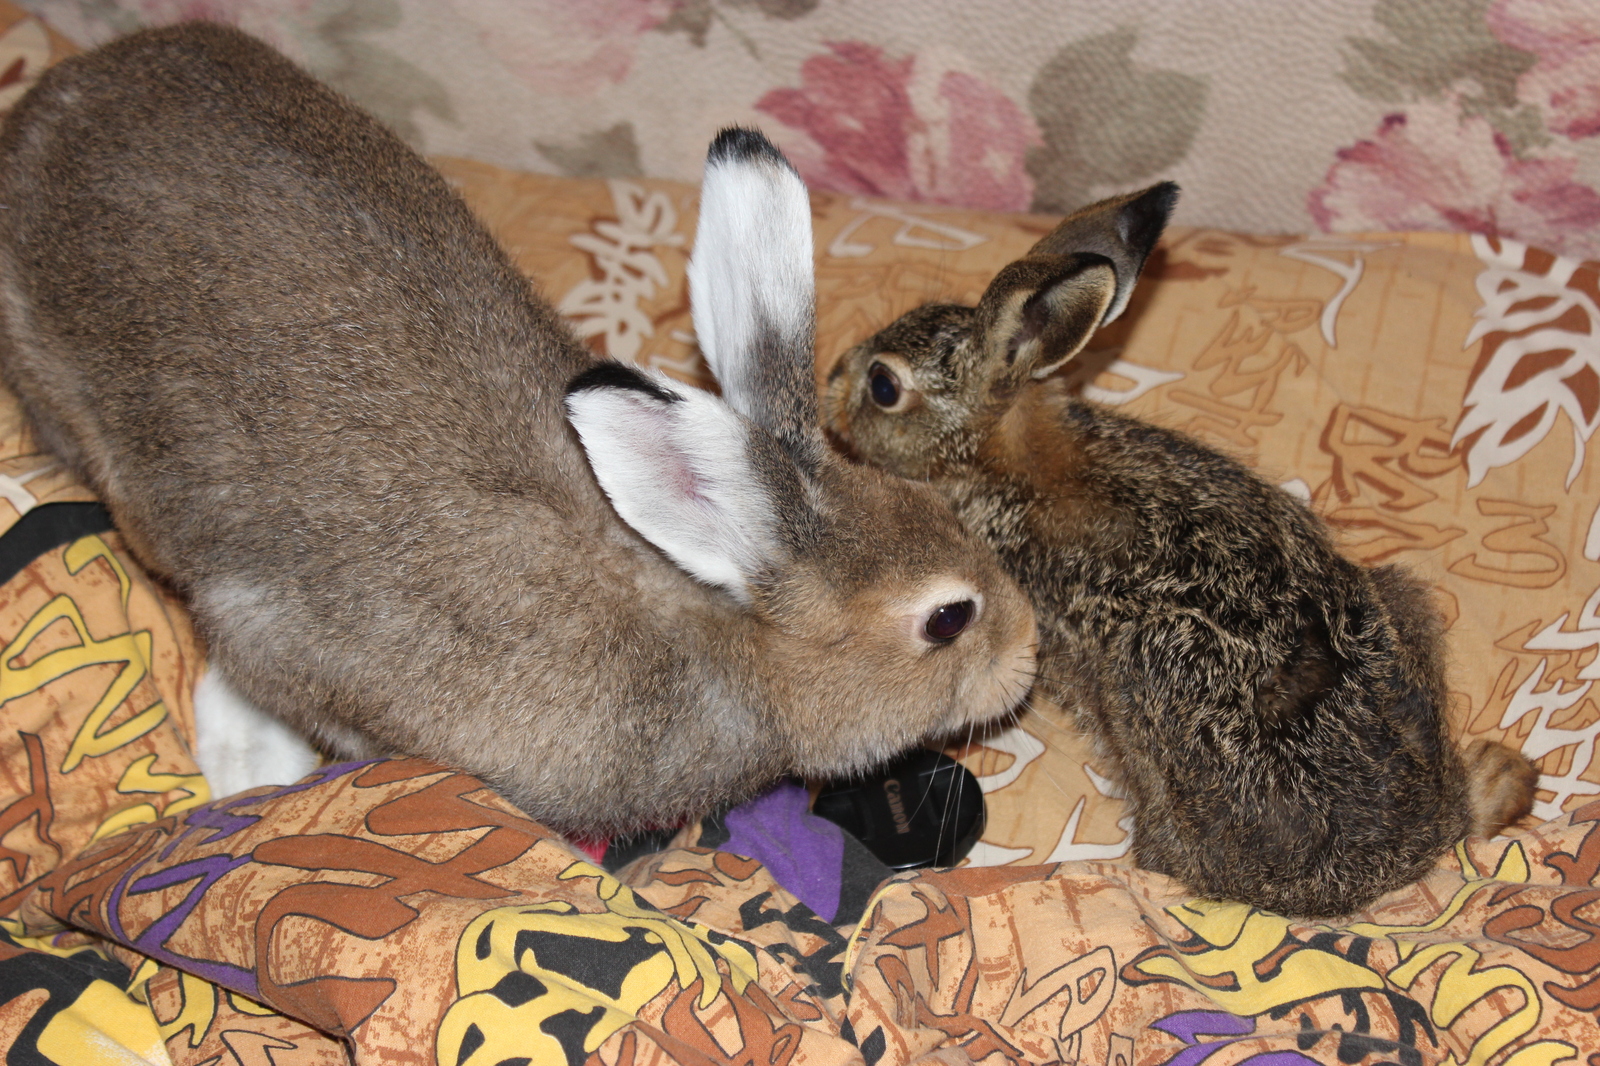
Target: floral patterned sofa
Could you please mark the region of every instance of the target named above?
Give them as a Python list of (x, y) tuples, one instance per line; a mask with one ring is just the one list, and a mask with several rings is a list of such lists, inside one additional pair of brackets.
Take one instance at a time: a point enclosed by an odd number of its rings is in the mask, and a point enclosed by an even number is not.
[(1062, 212), (1094, 198), (1166, 177), (1185, 187), (1178, 222), (1255, 233), (1432, 230), (1497, 232), (1579, 258), (1600, 255), (1600, 14), (1588, 0), (1376, 0), (1312, 4), (1246, 0), (1220, 5), (1171, 0), (974, 3), (969, 0), (886, 0), (868, 5), (822, 0), (25, 0), (28, 6), (81, 46), (176, 17), (223, 18), (265, 38), (379, 115), (428, 153), (473, 158), (519, 171), (697, 181), (703, 147), (722, 125), (759, 124), (796, 160), (813, 188), (985, 210)]
[(1246, 460), (1324, 513), (1354, 558), (1405, 563), (1434, 583), (1451, 626), (1453, 717), (1461, 733), (1519, 745), (1542, 769), (1536, 816), (1511, 836), (1463, 842), (1430, 876), (1342, 923), (1317, 924), (1184, 896), (1169, 881), (1127, 866), (1130, 825), (1088, 748), (1053, 707), (957, 751), (988, 793), (989, 829), (962, 869), (900, 877), (846, 905), (839, 891), (824, 905), (779, 862), (756, 862), (729, 827), (691, 827), (671, 848), (610, 873), (461, 774), (411, 759), (326, 768), (294, 784), (216, 797), (194, 763), (192, 693), (204, 662), (182, 614), (104, 527), (75, 528), (44, 547), (10, 534), (89, 494), (37, 451), (8, 396), (0, 403), (0, 850), (0, 1042), (16, 1062), (104, 1063), (909, 1062), (1172, 1064), (1600, 1063), (1600, 698), (1600, 455), (1600, 14), (1580, 0), (1383, 0), (1343, 5), (833, 3), (828, 0), (553, 0), (436, 4), (374, 0), (31, 2), (34, 15), (0, 5), (0, 108), (61, 55), (137, 26), (196, 15), (232, 20), (272, 41), (383, 117), (429, 154), (596, 351), (708, 383), (694, 344), (684, 281), (700, 155), (718, 126), (759, 123), (789, 151), (815, 189), (820, 367), (898, 313), (930, 298), (973, 300), (993, 273), (1050, 228), (1048, 213), (1162, 177), (1180, 180), (1186, 197), (1128, 315), (1096, 340), (1078, 372), (1087, 395), (1192, 433)]

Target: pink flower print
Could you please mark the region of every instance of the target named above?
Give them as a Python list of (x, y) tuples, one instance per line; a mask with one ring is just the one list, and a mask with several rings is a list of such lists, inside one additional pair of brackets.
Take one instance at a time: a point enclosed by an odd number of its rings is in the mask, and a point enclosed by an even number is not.
[(765, 94), (755, 106), (795, 131), (780, 140), (809, 184), (831, 190), (996, 210), (1023, 210), (1032, 202), (1033, 182), (1024, 169), (1025, 152), (1041, 138), (1032, 119), (1005, 95), (972, 74), (928, 54), (889, 59), (881, 49), (859, 42), (830, 42), (827, 52), (812, 56), (801, 67), (802, 88), (780, 88)]
[(1373, 138), (1341, 150), (1321, 187), (1311, 191), (1308, 206), (1315, 222), (1323, 231), (1378, 230), (1455, 230), (1513, 237), (1554, 251), (1588, 256), (1600, 248), (1600, 193), (1572, 179), (1578, 160), (1548, 151), (1517, 159), (1506, 141), (1480, 116), (1463, 117), (1455, 100), (1419, 103), (1385, 118)]
[(1027, 149), (1042, 141), (1034, 120), (1005, 96), (971, 74), (953, 70), (939, 76), (937, 94), (947, 121), (930, 123), (929, 151), (913, 153), (913, 172), (925, 200), (993, 210), (1027, 210), (1032, 201), (1035, 185), (1023, 166)]
[(1547, 126), (1551, 131), (1575, 139), (1600, 134), (1600, 5), (1591, 0), (1495, 0), (1485, 14), (1490, 30), (1505, 43), (1538, 56), (1537, 63), (1518, 79), (1518, 96), (1524, 101), (1542, 106)]
[(631, 69), (637, 37), (663, 23), (679, 5), (678, 0), (503, 0), (494, 4), (454, 0), (453, 5), (459, 17), (477, 27), (481, 43), (517, 78), (535, 89), (571, 96), (591, 95), (606, 85), (622, 81)]
[(770, 91), (757, 103), (756, 108), (805, 133), (813, 143), (796, 147), (792, 153), (809, 182), (834, 190), (914, 200), (905, 144), (914, 119), (906, 90), (914, 58), (886, 61), (876, 47), (856, 42), (831, 43), (831, 53), (811, 57), (801, 66), (803, 89), (783, 88)]

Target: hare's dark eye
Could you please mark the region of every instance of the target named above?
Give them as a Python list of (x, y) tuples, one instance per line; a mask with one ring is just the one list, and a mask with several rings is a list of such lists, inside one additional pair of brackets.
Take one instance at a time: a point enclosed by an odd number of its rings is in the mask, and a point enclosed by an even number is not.
[(901, 394), (901, 386), (895, 375), (880, 363), (875, 362), (868, 368), (869, 389), (872, 400), (880, 407), (891, 408), (899, 401)]
[(939, 606), (929, 616), (924, 625), (924, 634), (928, 640), (937, 643), (945, 643), (952, 640), (967, 628), (971, 621), (975, 612), (975, 604), (971, 599)]

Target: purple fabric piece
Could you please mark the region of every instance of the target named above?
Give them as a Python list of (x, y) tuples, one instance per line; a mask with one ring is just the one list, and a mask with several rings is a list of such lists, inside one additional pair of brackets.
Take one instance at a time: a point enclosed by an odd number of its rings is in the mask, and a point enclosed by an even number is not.
[(757, 860), (764, 864), (776, 880), (824, 920), (831, 921), (839, 909), (845, 842), (842, 828), (810, 812), (808, 791), (795, 782), (784, 782), (770, 791), (729, 811), (723, 819), (730, 836), (719, 848)]
[(1173, 1013), (1153, 1023), (1149, 1027), (1176, 1037), (1188, 1045), (1198, 1044), (1200, 1036), (1243, 1036), (1253, 1034), (1256, 1026), (1253, 1018), (1240, 1017), (1224, 1011), (1186, 1010)]

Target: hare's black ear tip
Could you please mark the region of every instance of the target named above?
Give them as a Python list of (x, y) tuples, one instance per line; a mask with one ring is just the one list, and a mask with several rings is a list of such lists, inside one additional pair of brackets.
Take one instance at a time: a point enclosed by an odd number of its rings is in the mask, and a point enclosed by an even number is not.
[(629, 390), (645, 394), (662, 403), (679, 402), (682, 397), (664, 388), (653, 379), (643, 374), (634, 368), (615, 361), (603, 361), (575, 376), (567, 386), (566, 395), (570, 397), (579, 393), (601, 390)]
[(1181, 190), (1179, 185), (1172, 181), (1163, 181), (1151, 187), (1141, 198), (1147, 200), (1151, 209), (1160, 214), (1163, 220), (1170, 216), (1180, 198)]
[(788, 161), (763, 133), (755, 129), (744, 127), (729, 127), (722, 130), (711, 143), (707, 155), (707, 163), (712, 166), (744, 163), (769, 162), (789, 167)]
[(1124, 200), (1119, 216), (1118, 226), (1122, 239), (1130, 245), (1143, 248), (1141, 255), (1146, 254), (1159, 238), (1168, 223), (1179, 196), (1179, 186), (1174, 182), (1166, 181), (1157, 184)]

